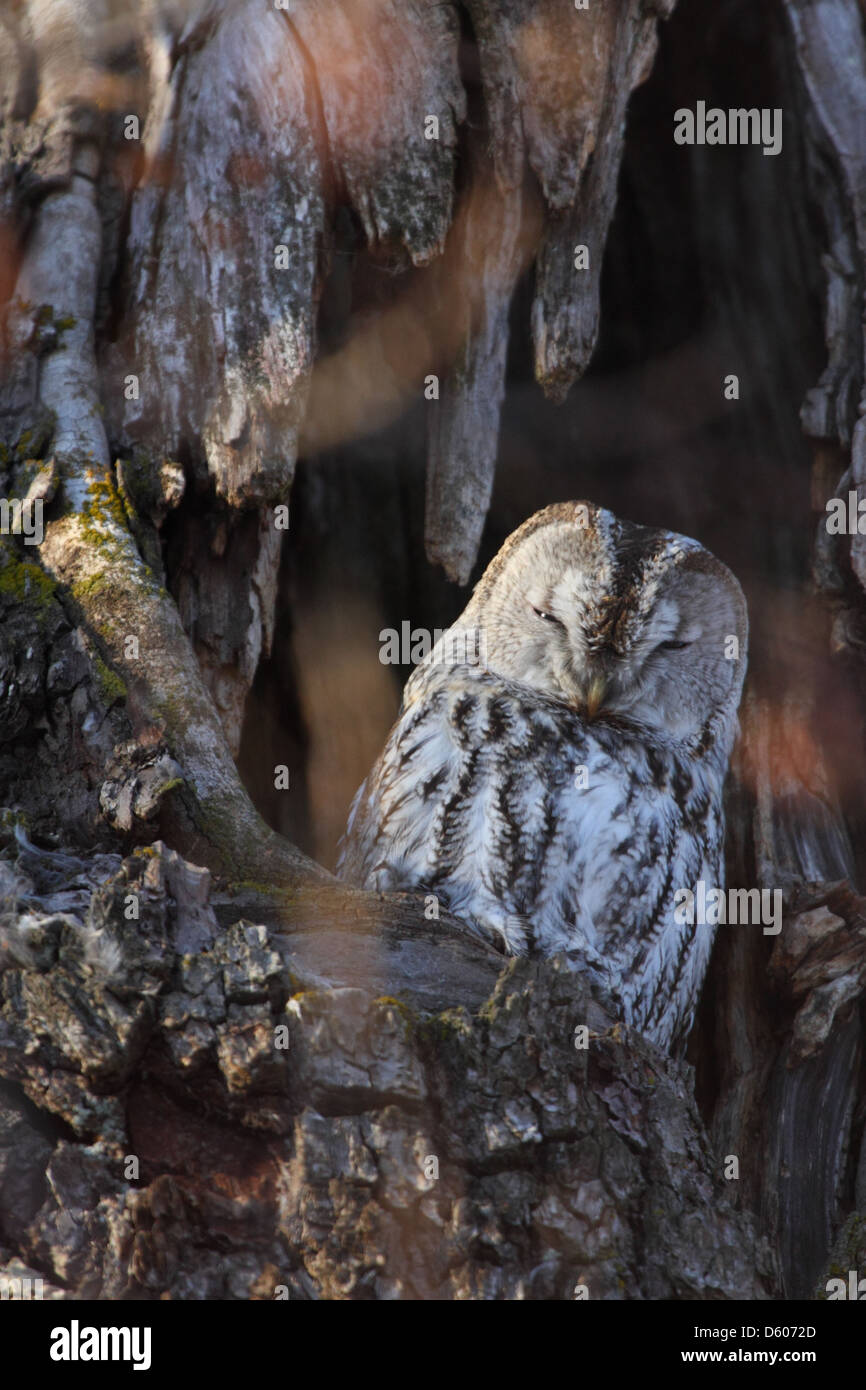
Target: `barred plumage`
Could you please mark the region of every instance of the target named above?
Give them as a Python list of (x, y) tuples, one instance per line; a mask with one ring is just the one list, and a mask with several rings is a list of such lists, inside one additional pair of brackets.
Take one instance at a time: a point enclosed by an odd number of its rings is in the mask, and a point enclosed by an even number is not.
[[(436, 894), (453, 912), (512, 952), (563, 953), (575, 967), (585, 970), (622, 1016), (666, 1048), (686, 1034), (691, 1022), (712, 945), (713, 927), (677, 923), (673, 899), (677, 889), (724, 882), (722, 793), (745, 666), (746, 614), (740, 587), (728, 570), (696, 542), (666, 531), (633, 526), (590, 504), (570, 503), (547, 508), (515, 531), (489, 566), (462, 616), (407, 682), (400, 716), (376, 765), (354, 799), (338, 872), (343, 877), (375, 890), (417, 889)], [(442, 659), (456, 630), (481, 633), (483, 658), (477, 664)]]

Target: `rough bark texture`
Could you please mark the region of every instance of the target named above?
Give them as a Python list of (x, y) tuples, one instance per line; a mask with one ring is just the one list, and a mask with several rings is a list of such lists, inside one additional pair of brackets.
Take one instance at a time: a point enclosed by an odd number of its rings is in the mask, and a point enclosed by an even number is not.
[[(687, 1070), (611, 1025), (569, 973), (549, 963), (513, 963), (496, 979), (502, 959), (439, 922), (431, 932), (398, 930), (399, 950), (389, 949), (390, 933), (332, 906), (317, 906), (310, 957), (302, 905), (288, 907), (292, 930), (235, 917), (237, 903), (210, 902), (208, 875), (158, 844), (122, 860), (36, 853), (19, 837), (17, 860), (4, 862), (3, 1008), (0, 1017), (3, 1135), (0, 1180), (4, 1201), (4, 1273), (12, 1278), (22, 1263), (69, 1296), (112, 1298), (572, 1298), (581, 1284), (592, 1298), (762, 1298), (772, 1285), (772, 1263), (747, 1217), (733, 1211), (701, 1129)], [(575, 1047), (576, 1026), (593, 1029), (588, 1047)], [(138, 920), (124, 920), (130, 894), (139, 898)], [(352, 938), (349, 953), (334, 944), (339, 936)]]
[[(833, 539), (822, 523), (825, 500), (863, 486), (866, 42), (856, 0), (775, 0), (761, 8), (628, 0), (576, 10), (558, 0), (200, 2), (29, 0), (0, 10), (0, 498), (44, 502), (45, 540), (0, 535), (0, 1276), (41, 1275), (48, 1296), (119, 1298), (754, 1298), (822, 1295), (829, 1272), (861, 1266), (866, 1173), (863, 1001), (866, 990), (863, 811), (866, 614), (862, 535)], [(414, 614), (443, 627), (465, 601), (427, 563), (461, 583), (534, 505), (580, 494), (702, 537), (742, 575), (753, 611), (752, 671), (730, 796), (730, 883), (785, 891), (782, 935), (721, 930), (687, 1061), (668, 1059), (617, 1025), (556, 962), (511, 962), (423, 900), (349, 893), (302, 851), (329, 865), (351, 793), (376, 754), (399, 697), (399, 681), (378, 660), (378, 630)], [(671, 111), (699, 100), (785, 109), (785, 156), (672, 146)], [(736, 417), (720, 386), (733, 370), (744, 387)], [(600, 337), (600, 372), (581, 379)]]

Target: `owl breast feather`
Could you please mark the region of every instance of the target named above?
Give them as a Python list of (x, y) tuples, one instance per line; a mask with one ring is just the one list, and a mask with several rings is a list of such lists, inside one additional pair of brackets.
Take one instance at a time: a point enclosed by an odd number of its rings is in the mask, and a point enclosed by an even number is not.
[(675, 891), (703, 879), (722, 887), (722, 788), (726, 766), (716, 756), (691, 757), (681, 744), (619, 717), (600, 717), (590, 723), (566, 704), (480, 668), (431, 666), (417, 670), (407, 689), (409, 697), (379, 759), (354, 800), (337, 871), (341, 878), (375, 891), (416, 890), (430, 894), (484, 936), (499, 941), (510, 953), (564, 954), (575, 967), (585, 970), (627, 1018), (665, 1046), (694, 1007), (712, 945), (712, 928), (676, 923)]

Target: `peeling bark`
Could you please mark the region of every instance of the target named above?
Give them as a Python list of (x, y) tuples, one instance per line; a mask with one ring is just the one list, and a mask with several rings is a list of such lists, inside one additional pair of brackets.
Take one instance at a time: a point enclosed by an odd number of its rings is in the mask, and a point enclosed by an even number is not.
[[(281, 15), (272, 8), (250, 3), (229, 7), (205, 44), (173, 53), (157, 128), (143, 127), (149, 160), (132, 198), (128, 258), (129, 297), (125, 315), (125, 339), (109, 357), (106, 396), (122, 420), (123, 437), (153, 458), (179, 459), (198, 440), (218, 494), (236, 506), (285, 499), (291, 482), (297, 437), (314, 349), (315, 305), (325, 222), (325, 188), (317, 128), (316, 98), (309, 72)], [(131, 374), (138, 386), (123, 388)]]

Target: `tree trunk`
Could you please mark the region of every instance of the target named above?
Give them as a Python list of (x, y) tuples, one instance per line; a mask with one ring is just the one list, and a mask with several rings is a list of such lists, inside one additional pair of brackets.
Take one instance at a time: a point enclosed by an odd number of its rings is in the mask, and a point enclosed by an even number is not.
[[(25, 0), (0, 12), (0, 950), (0, 1278), (32, 1272), (59, 1298), (454, 1298), (753, 1299), (825, 1296), (827, 1269), (866, 1263), (865, 901), (862, 897), (866, 566), (860, 534), (830, 535), (825, 503), (866, 487), (864, 344), (866, 36), (857, 0), (588, 4), (516, 0), (184, 0), (183, 4)], [(381, 630), (446, 627), (503, 537), (537, 507), (572, 496), (698, 537), (733, 567), (747, 590), (754, 638), (728, 803), (729, 883), (785, 893), (782, 933), (721, 927), (687, 1058), (669, 1058), (613, 1020), (558, 961), (507, 961), (462, 923), (418, 896), (353, 893), (330, 876), (349, 804), (395, 717), (403, 675), (379, 661)], [(697, 104), (784, 111), (783, 152), (674, 143), (673, 112)]]

